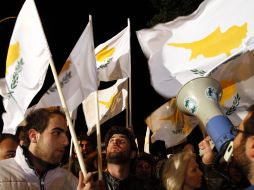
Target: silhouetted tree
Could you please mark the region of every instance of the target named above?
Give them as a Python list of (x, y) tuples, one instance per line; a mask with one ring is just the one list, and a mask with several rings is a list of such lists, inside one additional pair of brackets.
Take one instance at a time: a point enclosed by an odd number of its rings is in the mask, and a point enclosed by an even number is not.
[(148, 27), (151, 27), (159, 23), (163, 23), (168, 22), (174, 19), (179, 16), (183, 16), (188, 15), (195, 11), (203, 0), (150, 0), (153, 6), (158, 12), (158, 14), (155, 14), (151, 20), (147, 23)]

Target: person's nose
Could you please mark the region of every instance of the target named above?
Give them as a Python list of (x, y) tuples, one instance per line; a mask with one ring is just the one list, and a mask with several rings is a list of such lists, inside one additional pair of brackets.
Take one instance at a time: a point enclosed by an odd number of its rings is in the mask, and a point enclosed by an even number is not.
[(87, 149), (87, 145), (85, 144), (83, 144), (82, 149), (85, 150)]
[(117, 139), (113, 139), (112, 142), (113, 145), (116, 145), (117, 143)]

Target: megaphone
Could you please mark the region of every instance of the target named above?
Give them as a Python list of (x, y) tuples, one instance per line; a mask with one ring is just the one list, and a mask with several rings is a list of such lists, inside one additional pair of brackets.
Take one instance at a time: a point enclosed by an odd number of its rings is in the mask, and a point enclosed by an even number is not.
[(220, 155), (224, 154), (224, 158), (227, 162), (232, 155), (233, 147), (232, 149), (234, 136), (231, 132), (233, 125), (226, 115), (225, 116), (221, 110), (219, 103), (222, 95), (222, 90), (219, 82), (213, 78), (207, 77), (200, 77), (192, 80), (186, 83), (180, 90), (177, 95), (176, 100), (177, 107), (185, 114), (197, 117), (201, 122), (205, 128), (207, 133), (211, 138), (216, 148)]

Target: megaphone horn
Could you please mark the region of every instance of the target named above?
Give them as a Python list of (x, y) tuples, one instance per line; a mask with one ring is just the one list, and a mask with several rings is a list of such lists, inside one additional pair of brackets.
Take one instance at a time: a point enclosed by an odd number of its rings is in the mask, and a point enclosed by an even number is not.
[(176, 103), (178, 108), (184, 113), (188, 115), (196, 116), (202, 123), (205, 128), (207, 133), (211, 138), (218, 152), (224, 154), (227, 148), (229, 143), (235, 137), (231, 133), (231, 129), (233, 126), (231, 122), (228, 117), (224, 115), (220, 108), (219, 102), (221, 98), (222, 94), (222, 90), (219, 82), (213, 78), (207, 77), (200, 77), (192, 80), (186, 83), (180, 90), (176, 98)]

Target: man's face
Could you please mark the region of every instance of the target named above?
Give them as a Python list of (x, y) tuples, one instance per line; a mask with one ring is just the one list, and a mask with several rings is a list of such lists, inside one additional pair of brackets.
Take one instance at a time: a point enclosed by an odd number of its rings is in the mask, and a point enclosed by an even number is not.
[(106, 150), (106, 154), (107, 162), (109, 163), (120, 164), (129, 162), (130, 158), (131, 149), (130, 148), (130, 144), (126, 136), (122, 134), (114, 134), (110, 139)]
[[(243, 140), (243, 134), (240, 132), (239, 132), (234, 139), (233, 146), (234, 149), (238, 148)], [(244, 131), (244, 125), (243, 124), (246, 119), (247, 119), (248, 115), (247, 115), (245, 119), (243, 120), (239, 126), (239, 130)]]
[[(234, 140), (233, 153), (233, 161), (236, 162), (237, 167), (248, 177), (248, 176), (250, 173), (250, 166), (251, 162), (250, 158), (251, 158), (249, 154), (251, 147), (250, 138), (252, 137), (246, 138), (244, 137), (242, 132), (239, 132), (235, 138)], [(243, 124), (245, 120), (249, 118), (250, 115), (248, 114), (239, 127), (239, 130), (244, 131), (244, 126)]]
[(44, 161), (49, 163), (52, 164), (56, 164), (60, 163), (64, 154), (66, 146), (69, 144), (67, 134), (68, 129), (65, 118), (61, 115), (55, 114), (49, 119), (49, 123), (47, 127), (43, 132), (44, 133), (37, 133), (38, 137), (37, 143), (35, 151), (36, 156)]
[(146, 161), (144, 160), (139, 160), (137, 164), (135, 169), (135, 173), (138, 178), (142, 180), (146, 180), (151, 178), (152, 174), (152, 165)]
[[(90, 142), (87, 140), (80, 140), (82, 141), (78, 141), (79, 145), (80, 145), (80, 149), (81, 153), (85, 156), (86, 154), (86, 156), (90, 153), (92, 152), (92, 147), (91, 142)], [(76, 154), (76, 151), (75, 152)]]
[(10, 138), (7, 138), (3, 140), (0, 144), (0, 160), (9, 159), (7, 158), (15, 157), (16, 149), (18, 145), (18, 143)]

